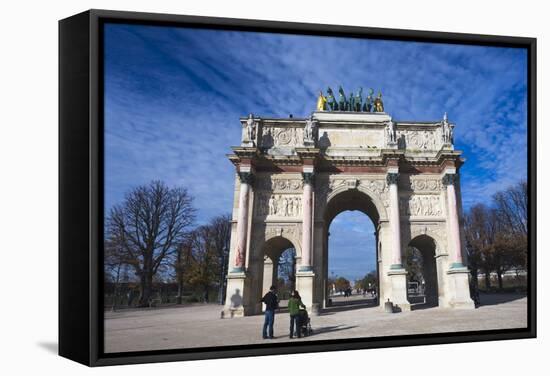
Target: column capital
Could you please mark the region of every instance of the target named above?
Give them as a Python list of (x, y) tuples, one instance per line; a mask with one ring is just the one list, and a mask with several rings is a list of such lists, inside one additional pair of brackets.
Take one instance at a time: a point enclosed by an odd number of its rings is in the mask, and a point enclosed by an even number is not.
[(245, 172), (241, 171), (237, 173), (241, 182), (246, 184), (253, 185), (254, 181), (254, 174), (251, 172)]
[(315, 173), (313, 172), (303, 172), (302, 175), (305, 184), (307, 184), (314, 185), (315, 175)]
[(448, 172), (444, 174), (442, 178), (442, 184), (446, 186), (450, 185), (454, 185), (457, 180), (458, 177), (456, 173), (450, 173)]
[(388, 185), (395, 184), (399, 183), (398, 182), (399, 177), (399, 173), (395, 172), (388, 172), (386, 176), (386, 180)]

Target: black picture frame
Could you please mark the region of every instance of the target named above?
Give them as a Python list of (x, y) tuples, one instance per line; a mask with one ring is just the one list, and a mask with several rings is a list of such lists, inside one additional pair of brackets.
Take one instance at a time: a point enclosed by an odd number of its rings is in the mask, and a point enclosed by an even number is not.
[[(100, 10), (90, 10), (59, 21), (59, 274), (59, 355), (89, 366), (218, 358), (376, 348), (529, 338), (536, 338), (536, 96), (536, 39), (532, 38), (467, 34), (283, 22)], [(529, 192), (528, 287), (528, 327), (523, 329), (516, 329), (399, 336), (363, 339), (345, 339), (310, 342), (305, 344), (279, 343), (263, 346), (254, 345), (104, 354), (102, 349), (103, 319), (102, 289), (103, 185), (103, 107), (102, 26), (105, 22), (118, 23), (177, 26), (229, 30), (248, 30), (278, 33), (323, 35), (407, 41), (419, 41), (456, 44), (517, 47), (526, 48), (528, 57), (528, 186)]]

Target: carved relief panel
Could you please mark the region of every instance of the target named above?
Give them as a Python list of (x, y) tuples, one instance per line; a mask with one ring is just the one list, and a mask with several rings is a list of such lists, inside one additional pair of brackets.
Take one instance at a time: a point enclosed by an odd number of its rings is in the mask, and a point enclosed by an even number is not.
[(255, 216), (270, 217), (289, 217), (294, 218), (300, 216), (302, 211), (302, 199), (301, 195), (277, 194), (261, 193), (257, 195), (255, 210)]
[(431, 195), (413, 195), (409, 197), (400, 197), (400, 210), (402, 215), (413, 217), (441, 217), (443, 214), (442, 201), (440, 195)]
[(256, 186), (256, 195), (254, 213), (255, 217), (282, 218), (300, 218), (302, 211), (302, 202), (303, 182), (301, 178), (285, 176), (270, 175), (258, 179)]

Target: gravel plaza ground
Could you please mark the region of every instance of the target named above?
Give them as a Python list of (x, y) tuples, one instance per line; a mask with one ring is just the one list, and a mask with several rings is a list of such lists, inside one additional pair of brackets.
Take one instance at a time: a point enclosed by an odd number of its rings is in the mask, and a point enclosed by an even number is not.
[(518, 328), (527, 327), (527, 299), (524, 295), (508, 294), (481, 295), (480, 307), (474, 310), (445, 309), (436, 307), (420, 309), (392, 314), (386, 313), (379, 307), (372, 306), (373, 301), (359, 296), (348, 298), (339, 297), (334, 299), (334, 306), (324, 311), (319, 315), (311, 315), (311, 322), (314, 332), (312, 336), (299, 339), (289, 339), (289, 315), (283, 311), (276, 314), (274, 329), (275, 340), (262, 340), (261, 333), (264, 317), (260, 315), (237, 318), (220, 318), (221, 306), (212, 304), (143, 309), (129, 309), (113, 312), (105, 311), (105, 353), (118, 352), (156, 350), (251, 344), (271, 342), (306, 341), (347, 338), (359, 338), (398, 335)]

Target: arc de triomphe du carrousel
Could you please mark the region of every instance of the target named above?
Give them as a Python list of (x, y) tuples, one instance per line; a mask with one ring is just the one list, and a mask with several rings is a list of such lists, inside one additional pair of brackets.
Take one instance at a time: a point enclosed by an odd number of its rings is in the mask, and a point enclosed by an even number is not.
[(381, 93), (376, 97), (371, 94), (364, 101), (344, 98), (342, 90), (337, 102), (330, 90), (327, 96), (320, 92), (316, 110), (307, 118), (264, 118), (251, 115), (241, 119), (242, 131), (241, 146), (232, 147), (233, 153), (228, 156), (236, 169), (225, 315), (238, 316), (262, 313), (261, 297), (277, 279), (277, 262), (282, 251), (289, 248), (296, 249), (296, 286), (309, 312), (314, 313), (328, 305), (328, 229), (335, 216), (346, 210), (358, 210), (369, 216), (375, 228), (379, 302), (391, 301), (398, 310), (410, 310), (411, 305), (407, 299), (407, 274), (404, 253), (409, 245), (421, 251), (426, 278), (425, 295), (441, 307), (474, 308), (469, 291), (468, 270), (465, 266), (464, 238), (461, 223), (462, 214), (459, 171), (464, 160), (453, 145), (453, 126), (444, 114), (442, 121), (430, 122), (396, 121), (384, 111)]

